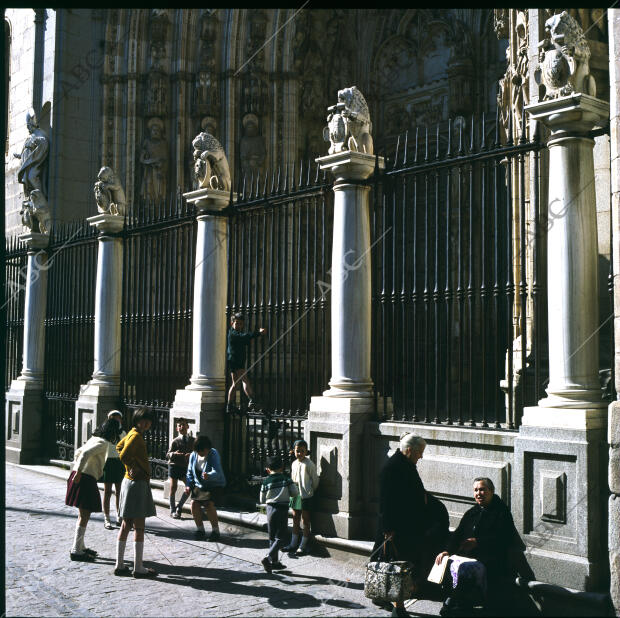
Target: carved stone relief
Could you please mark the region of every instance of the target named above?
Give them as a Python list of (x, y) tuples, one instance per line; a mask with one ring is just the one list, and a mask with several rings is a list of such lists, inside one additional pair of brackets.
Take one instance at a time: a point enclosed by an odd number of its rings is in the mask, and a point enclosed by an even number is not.
[(243, 131), (243, 135), (240, 142), (240, 158), (242, 174), (248, 179), (252, 177), (256, 177), (258, 173), (262, 172), (266, 154), (265, 138), (260, 134), (259, 127), (259, 119), (255, 114), (249, 113), (242, 118)]
[(113, 215), (122, 216), (126, 215), (126, 197), (123, 188), (111, 167), (103, 166), (98, 174), (98, 179), (95, 183), (94, 188), (94, 192), (95, 198), (99, 212)]
[(228, 162), (224, 150), (218, 140), (210, 134), (205, 132), (202, 132), (196, 136), (192, 142), (194, 166), (194, 177), (196, 188), (208, 188), (228, 191), (231, 187), (231, 177)]
[(140, 154), (140, 162), (142, 166), (142, 179), (140, 195), (144, 199), (157, 201), (166, 197), (167, 193), (168, 169), (168, 143), (164, 136), (164, 123), (159, 117), (149, 119), (147, 126), (150, 135), (143, 141)]

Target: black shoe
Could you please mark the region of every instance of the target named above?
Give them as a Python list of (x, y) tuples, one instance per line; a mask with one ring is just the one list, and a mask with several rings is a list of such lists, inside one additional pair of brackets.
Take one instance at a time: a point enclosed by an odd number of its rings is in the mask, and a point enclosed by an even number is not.
[(404, 618), (409, 618), (410, 614), (408, 613), (404, 607), (396, 607), (394, 606), (392, 610), (391, 616), (393, 617)]
[(95, 561), (95, 557), (91, 554), (84, 552), (70, 552), (70, 558), (72, 561), (93, 562)]
[(271, 565), (272, 569), (275, 570), (286, 570), (284, 569), (288, 568), (279, 561)]
[(92, 549), (88, 548), (84, 548), (83, 551), (83, 552), (92, 556), (97, 556), (98, 554), (98, 552)]
[(219, 531), (213, 530), (210, 535), (208, 539), (211, 542), (216, 542), (220, 540), (221, 536)]
[(296, 553), (297, 556), (305, 556), (310, 554), (308, 547), (307, 546), (303, 548), (299, 548)]
[(263, 567), (267, 573), (272, 573), (272, 567), (273, 569), (270, 559), (266, 557), (260, 561)]
[(197, 540), (206, 540), (206, 533), (204, 529), (197, 529), (194, 534), (194, 538)]

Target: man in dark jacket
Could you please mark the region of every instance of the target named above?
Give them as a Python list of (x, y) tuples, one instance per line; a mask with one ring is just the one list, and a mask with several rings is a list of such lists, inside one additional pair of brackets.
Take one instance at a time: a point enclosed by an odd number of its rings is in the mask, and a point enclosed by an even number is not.
[[(445, 555), (456, 554), (474, 559), (482, 563), (486, 569), (488, 597), (491, 602), (501, 598), (506, 586), (517, 574), (514, 565), (513, 553), (525, 551), (525, 546), (516, 529), (509, 508), (494, 492), (494, 485), (490, 479), (482, 477), (474, 480), (474, 498), (477, 504), (465, 512), (457, 528), (452, 535), (446, 550), (435, 557), (438, 564)], [(454, 599), (448, 599), (443, 609), (452, 608), (456, 605)], [(456, 590), (464, 594), (456, 596), (468, 597), (467, 591), (460, 590), (460, 583)], [(449, 615), (448, 611), (442, 611), (442, 615)]]

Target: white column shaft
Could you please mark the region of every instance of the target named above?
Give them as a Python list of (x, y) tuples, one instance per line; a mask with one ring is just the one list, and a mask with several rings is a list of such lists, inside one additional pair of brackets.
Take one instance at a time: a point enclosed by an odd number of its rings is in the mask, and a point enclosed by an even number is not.
[(25, 294), (24, 330), (23, 339), (23, 354), (22, 379), (29, 381), (42, 383), (44, 369), (45, 327), (47, 288), (47, 263), (48, 257), (46, 251), (28, 251), (27, 274), (27, 284)]
[(345, 183), (334, 185), (335, 200), (334, 207), (331, 295), (332, 376), (329, 384), (331, 388), (325, 395), (337, 396), (342, 389), (342, 396), (370, 396), (372, 391), (371, 368), (371, 274), (369, 196), (369, 187)]
[(121, 337), (122, 283), (123, 249), (122, 239), (117, 237), (101, 236), (99, 240), (97, 270), (95, 310), (94, 340), (95, 344), (93, 381), (97, 383), (104, 383), (112, 385), (118, 385), (120, 379)]
[(193, 362), (190, 389), (209, 390), (223, 390), (225, 385), (226, 310), (227, 294), (227, 218), (207, 215), (197, 217), (197, 233), (193, 312)]
[(600, 402), (601, 396), (598, 368), (598, 317), (596, 201), (593, 162), (593, 140), (585, 137), (564, 136), (549, 141), (549, 161), (548, 286), (549, 342), (549, 367), (550, 377), (547, 404), (572, 402), (581, 407), (586, 403)]

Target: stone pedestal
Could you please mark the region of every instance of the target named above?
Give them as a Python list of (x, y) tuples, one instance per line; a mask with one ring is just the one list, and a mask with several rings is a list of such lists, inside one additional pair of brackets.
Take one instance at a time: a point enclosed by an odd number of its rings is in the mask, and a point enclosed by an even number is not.
[(225, 405), (226, 335), (227, 329), (226, 314), (228, 275), (227, 261), (228, 243), (227, 218), (220, 213), (230, 202), (230, 192), (209, 189), (202, 189), (183, 194), (185, 198), (198, 208), (193, 308), (192, 373), (189, 386), (177, 391), (170, 415), (170, 440), (174, 437), (176, 419), (182, 417), (189, 419), (193, 434), (201, 433), (209, 435), (216, 449), (222, 449)]
[(95, 309), (94, 340), (94, 369), (92, 378), (87, 384), (82, 385), (75, 409), (75, 435), (74, 439), (76, 448), (89, 438), (96, 426), (105, 420), (109, 411), (118, 407), (120, 382), (121, 336), (123, 242), (119, 235), (124, 225), (124, 217), (107, 214), (100, 214), (87, 219), (90, 225), (96, 227), (99, 232)]
[[(356, 538), (365, 534), (364, 461), (364, 429), (374, 412), (373, 387), (371, 376), (371, 275), (369, 197), (370, 187), (360, 183), (368, 178), (375, 168), (376, 160), (374, 156), (357, 152), (345, 151), (317, 159), (322, 169), (328, 169), (335, 176), (331, 298), (332, 370), (329, 388), (322, 396), (312, 398), (304, 433), (321, 478), (313, 517), (314, 531), (330, 536), (335, 535), (345, 538)], [(379, 165), (383, 168), (383, 159), (379, 158)]]
[(43, 392), (46, 306), (47, 300), (47, 281), (48, 257), (45, 250), (49, 243), (49, 236), (32, 232), (19, 236), (20, 241), (27, 245), (28, 253), (24, 317), (23, 352), (23, 361), (21, 375), (13, 380), (6, 394), (6, 444), (5, 449), (7, 461), (23, 464), (33, 463), (44, 457), (41, 440), (43, 421)]
[(532, 118), (545, 124), (552, 131), (549, 140), (548, 281), (549, 384), (546, 397), (535, 407), (526, 408), (515, 446), (513, 509), (516, 523), (528, 546), (529, 559), (534, 571), (544, 573), (544, 581), (582, 590), (593, 590), (604, 580), (607, 569), (606, 534), (606, 492), (605, 488), (607, 411), (603, 401), (598, 374), (598, 318), (596, 206), (592, 149), (594, 142), (587, 134), (591, 129), (604, 123), (608, 115), (608, 104), (588, 95), (576, 94), (530, 105), (526, 109)]

